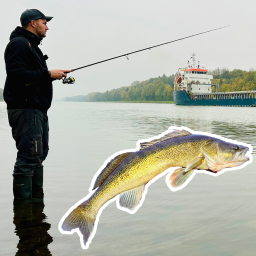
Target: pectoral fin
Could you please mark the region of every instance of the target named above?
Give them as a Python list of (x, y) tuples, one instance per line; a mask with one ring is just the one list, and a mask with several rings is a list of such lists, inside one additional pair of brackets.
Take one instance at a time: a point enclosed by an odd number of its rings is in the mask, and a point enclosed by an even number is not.
[(188, 178), (190, 177), (193, 172), (193, 170), (187, 171), (186, 173), (185, 168), (178, 168), (180, 169), (176, 169), (170, 177), (169, 179), (170, 183), (170, 185), (174, 188), (176, 188), (180, 186), (185, 183)]
[(141, 200), (144, 190), (144, 185), (145, 184), (141, 185), (141, 186), (131, 190), (129, 190), (125, 192), (120, 194), (119, 203), (120, 206), (126, 208), (130, 209), (128, 210), (133, 210), (138, 205)]
[(185, 172), (187, 172), (191, 171), (191, 170), (196, 168), (197, 167), (201, 165), (204, 159), (204, 156), (199, 156), (199, 157), (190, 162), (187, 166), (185, 170)]
[(173, 188), (176, 188), (184, 184), (187, 180), (192, 174), (195, 168), (201, 165), (204, 159), (204, 156), (201, 156), (197, 158), (189, 163), (186, 168), (180, 168), (175, 170), (171, 176), (170, 175), (169, 181), (171, 181), (170, 184)]

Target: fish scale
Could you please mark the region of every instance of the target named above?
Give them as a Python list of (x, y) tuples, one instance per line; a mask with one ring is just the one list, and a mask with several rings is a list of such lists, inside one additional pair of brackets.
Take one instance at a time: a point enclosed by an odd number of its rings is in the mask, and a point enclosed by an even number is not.
[[(100, 209), (102, 205), (104, 205), (106, 201), (123, 192), (137, 187), (146, 183), (167, 169), (173, 166), (186, 166), (194, 157), (194, 155), (199, 155), (201, 151), (201, 145), (207, 144), (207, 140), (201, 140), (199, 144), (197, 140), (196, 142), (184, 142), (177, 145), (173, 146), (171, 151), (169, 148), (157, 149), (152, 153), (151, 148), (147, 149), (146, 155), (141, 158), (137, 158), (135, 162), (132, 155), (130, 155), (131, 160), (126, 164), (126, 169), (123, 165), (118, 167), (107, 179), (101, 186), (98, 194), (93, 197), (90, 204), (94, 204), (94, 207)], [(180, 161), (181, 154), (183, 159)], [(191, 156), (191, 150), (194, 153)], [(126, 176), (127, 173), (130, 176)], [(133, 153), (136, 154), (137, 152)]]

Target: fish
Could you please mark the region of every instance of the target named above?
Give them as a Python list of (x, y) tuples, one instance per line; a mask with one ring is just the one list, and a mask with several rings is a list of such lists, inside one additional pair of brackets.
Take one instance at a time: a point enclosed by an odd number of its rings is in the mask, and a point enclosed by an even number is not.
[(140, 207), (142, 203), (142, 198), (145, 198), (146, 191), (145, 186), (167, 170), (172, 167), (177, 167), (176, 171), (170, 174), (169, 181), (171, 187), (175, 189), (180, 187), (185, 184), (196, 170), (205, 170), (213, 173), (217, 173), (224, 169), (229, 168), (237, 167), (242, 165), (251, 159), (247, 154), (249, 150), (249, 146), (233, 143), (222, 139), (203, 134), (194, 134), (187, 130), (182, 129), (169, 132), (158, 138), (148, 141), (141, 142), (139, 150), (128, 152), (124, 152), (116, 156), (108, 162), (95, 179), (91, 191), (86, 200), (72, 208), (64, 215), (59, 224), (59, 230), (65, 234), (71, 234), (76, 231), (80, 235), (80, 239), (82, 248), (87, 249), (96, 231), (97, 221), (102, 210), (107, 203), (116, 198), (120, 208), (132, 213)]

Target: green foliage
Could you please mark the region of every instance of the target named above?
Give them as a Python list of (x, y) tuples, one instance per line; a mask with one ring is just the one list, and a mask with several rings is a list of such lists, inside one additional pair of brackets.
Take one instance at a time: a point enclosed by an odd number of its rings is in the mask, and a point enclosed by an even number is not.
[(252, 70), (253, 71), (244, 71), (239, 69), (235, 69), (232, 71), (227, 70), (229, 69), (221, 69), (217, 68), (209, 73), (212, 74), (214, 79), (212, 81), (213, 84), (219, 84), (220, 86), (219, 91), (227, 92), (230, 91), (241, 91), (256, 90), (256, 72)]
[(62, 100), (71, 101), (87, 101), (91, 102), (100, 101), (173, 101), (173, 93), (174, 75), (169, 76), (163, 75), (162, 77), (152, 78), (142, 82), (136, 81), (132, 83), (129, 87), (123, 87), (102, 93), (96, 92), (91, 93), (85, 96), (66, 97)]

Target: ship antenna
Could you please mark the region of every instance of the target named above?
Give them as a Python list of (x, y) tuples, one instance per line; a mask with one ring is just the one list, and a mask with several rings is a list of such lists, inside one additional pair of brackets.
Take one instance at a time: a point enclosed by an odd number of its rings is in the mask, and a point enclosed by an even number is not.
[(196, 68), (196, 55), (197, 54), (193, 53), (191, 59), (192, 57), (193, 68)]

